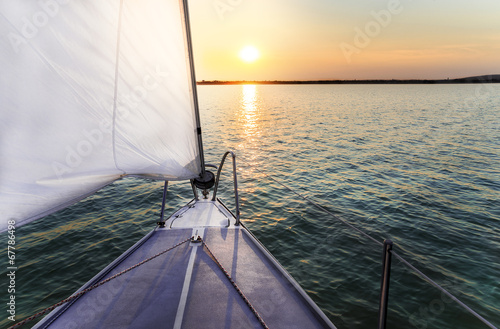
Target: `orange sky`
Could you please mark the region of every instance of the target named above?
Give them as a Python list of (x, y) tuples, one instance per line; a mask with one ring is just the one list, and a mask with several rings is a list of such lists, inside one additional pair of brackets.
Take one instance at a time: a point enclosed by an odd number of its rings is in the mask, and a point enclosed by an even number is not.
[[(331, 0), (190, 0), (190, 10), (197, 80), (296, 80), (335, 79), (410, 79), (457, 78), (465, 76), (500, 73), (500, 1), (494, 0), (467, 1), (463, 0), (391, 0), (385, 1), (361, 0), (355, 1)], [(252, 63), (245, 63), (238, 56), (241, 49), (248, 45), (254, 45), (260, 52), (260, 58)]]

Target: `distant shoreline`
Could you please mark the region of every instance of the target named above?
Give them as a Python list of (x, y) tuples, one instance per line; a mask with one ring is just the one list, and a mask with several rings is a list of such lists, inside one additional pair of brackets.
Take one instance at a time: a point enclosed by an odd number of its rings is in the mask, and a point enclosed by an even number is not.
[(276, 80), (254, 81), (248, 81), (244, 80), (240, 81), (204, 80), (196, 82), (199, 85), (231, 85), (254, 84), (261, 84), (265, 85), (274, 84), (451, 84), (474, 83), (500, 83), (500, 77), (499, 73), (494, 75), (487, 75), (454, 79), (407, 79), (401, 80), (397, 79), (383, 80), (385, 79), (347, 80)]

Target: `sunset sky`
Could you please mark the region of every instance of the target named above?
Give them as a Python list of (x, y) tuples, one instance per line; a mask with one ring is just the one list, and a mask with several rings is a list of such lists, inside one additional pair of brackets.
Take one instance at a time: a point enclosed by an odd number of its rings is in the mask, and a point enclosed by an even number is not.
[[(458, 78), (473, 75), (500, 74), (500, 0), (399, 0), (358, 0), (354, 1), (338, 0), (189, 0), (197, 80), (305, 80), (328, 79), (422, 79)], [(254, 46), (260, 55), (255, 61), (245, 61), (240, 58), (240, 51), (247, 46)]]

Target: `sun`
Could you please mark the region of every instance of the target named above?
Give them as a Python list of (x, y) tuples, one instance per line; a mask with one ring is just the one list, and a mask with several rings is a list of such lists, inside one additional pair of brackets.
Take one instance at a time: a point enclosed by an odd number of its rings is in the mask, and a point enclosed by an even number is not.
[(246, 46), (240, 51), (239, 56), (242, 61), (249, 63), (256, 61), (260, 56), (260, 54), (258, 50), (253, 46)]

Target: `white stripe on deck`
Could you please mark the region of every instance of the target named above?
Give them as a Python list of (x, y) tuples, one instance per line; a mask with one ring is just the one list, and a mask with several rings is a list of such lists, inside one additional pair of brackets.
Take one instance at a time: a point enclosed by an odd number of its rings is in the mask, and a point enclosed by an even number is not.
[[(202, 245), (201, 243), (189, 243), (192, 249), (189, 261), (188, 262), (185, 278), (177, 311), (174, 325), (173, 329), (181, 329), (184, 314), (191, 281), (194, 264), (197, 250), (198, 252), (198, 247)], [(192, 232), (192, 236), (196, 235), (196, 234), (203, 238), (205, 228), (194, 228)]]

